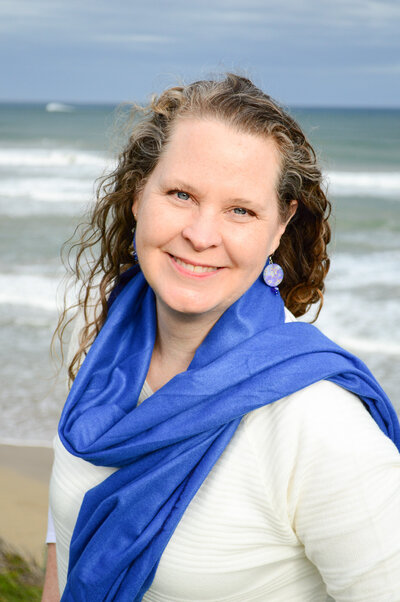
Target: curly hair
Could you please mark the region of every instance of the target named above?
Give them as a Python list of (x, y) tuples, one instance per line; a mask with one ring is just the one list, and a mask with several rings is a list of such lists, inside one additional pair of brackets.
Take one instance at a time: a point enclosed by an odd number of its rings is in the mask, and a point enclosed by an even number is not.
[[(317, 163), (316, 154), (298, 124), (283, 108), (248, 79), (237, 74), (227, 73), (223, 79), (197, 81), (188, 85), (169, 88), (160, 95), (153, 95), (147, 106), (134, 105), (132, 111), (133, 122), (127, 144), (120, 154), (114, 171), (102, 179), (97, 189), (97, 199), (86, 223), (82, 225), (79, 240), (69, 245), (68, 262), (75, 282), (80, 284), (78, 302), (69, 308), (65, 305), (55, 332), (62, 343), (65, 328), (73, 318), (66, 318), (69, 310), (82, 306), (85, 323), (80, 335), (79, 347), (67, 370), (72, 382), (90, 345), (100, 330), (107, 316), (107, 297), (123, 273), (134, 264), (132, 243), (135, 221), (132, 212), (133, 199), (143, 188), (165, 148), (176, 120), (188, 117), (218, 119), (242, 132), (271, 137), (275, 142), (280, 154), (280, 169), (277, 191), (279, 210), (282, 220), (288, 218), (290, 202), (297, 199), (298, 205), (296, 213), (287, 226), (273, 259), (282, 266), (285, 276), (279, 290), (287, 308), (297, 317), (306, 313), (313, 303), (319, 304), (315, 320), (323, 304), (324, 280), (329, 268), (329, 259), (325, 250), (330, 240), (330, 228), (328, 223), (331, 207), (322, 188), (322, 175)], [(73, 250), (78, 251), (71, 265), (70, 258)], [(95, 312), (89, 311), (94, 299)], [(66, 244), (74, 240), (75, 234)]]

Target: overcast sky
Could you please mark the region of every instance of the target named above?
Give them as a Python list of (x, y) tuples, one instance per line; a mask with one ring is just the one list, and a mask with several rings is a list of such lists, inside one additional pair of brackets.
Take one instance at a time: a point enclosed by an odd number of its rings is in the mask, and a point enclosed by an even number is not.
[(400, 107), (400, 0), (140, 0), (0, 0), (0, 100), (86, 102), (120, 102), (126, 100), (144, 100), (148, 95), (182, 79), (187, 82), (221, 71), (234, 70), (248, 75), (267, 92), (288, 105), (357, 106)]

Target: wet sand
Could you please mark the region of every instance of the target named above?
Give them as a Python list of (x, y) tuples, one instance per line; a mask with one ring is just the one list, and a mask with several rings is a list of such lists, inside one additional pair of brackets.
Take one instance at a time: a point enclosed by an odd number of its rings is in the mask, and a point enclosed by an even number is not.
[(45, 556), (45, 541), (47, 526), (48, 498), (48, 488), (53, 457), (53, 450), (49, 448), (6, 445), (0, 445), (0, 537), (25, 556), (32, 556), (43, 567)]

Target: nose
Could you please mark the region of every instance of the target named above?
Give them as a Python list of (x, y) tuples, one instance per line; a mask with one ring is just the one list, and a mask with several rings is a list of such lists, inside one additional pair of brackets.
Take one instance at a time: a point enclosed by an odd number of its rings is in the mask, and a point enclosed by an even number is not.
[(182, 235), (192, 246), (196, 251), (200, 252), (212, 247), (216, 247), (220, 245), (222, 241), (219, 220), (212, 212), (207, 212), (199, 210), (196, 214), (191, 216), (190, 223), (186, 224), (182, 231)]

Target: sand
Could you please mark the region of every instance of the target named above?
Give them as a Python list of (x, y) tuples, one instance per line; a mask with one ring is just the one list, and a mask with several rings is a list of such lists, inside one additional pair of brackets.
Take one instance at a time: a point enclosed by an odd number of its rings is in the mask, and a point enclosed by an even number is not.
[(0, 537), (15, 548), (22, 554), (26, 556), (33, 556), (38, 563), (43, 567), (45, 556), (45, 541), (47, 526), (48, 500), (48, 488), (53, 457), (53, 451), (49, 448), (13, 446), (9, 445), (0, 445)]

